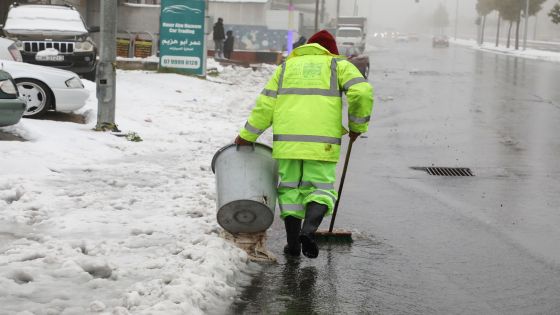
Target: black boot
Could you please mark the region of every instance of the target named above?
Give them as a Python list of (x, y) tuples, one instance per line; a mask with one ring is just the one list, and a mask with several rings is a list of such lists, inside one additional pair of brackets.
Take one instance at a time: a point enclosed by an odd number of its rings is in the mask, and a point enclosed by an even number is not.
[(285, 227), (286, 231), (287, 244), (284, 248), (284, 253), (293, 256), (300, 256), (301, 250), (301, 245), (298, 239), (300, 233), (301, 227), (301, 221), (303, 220), (291, 216), (287, 216), (284, 220)]
[(314, 202), (309, 202), (307, 206), (305, 218), (299, 239), (302, 245), (302, 251), (305, 256), (309, 258), (315, 258), (318, 256), (319, 250), (317, 245), (315, 241), (314, 234), (316, 232), (329, 208), (325, 205)]

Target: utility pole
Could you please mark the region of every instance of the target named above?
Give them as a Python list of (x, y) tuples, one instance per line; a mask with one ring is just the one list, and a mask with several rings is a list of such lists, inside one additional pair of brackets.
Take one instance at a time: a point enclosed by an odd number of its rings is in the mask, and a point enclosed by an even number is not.
[(457, 40), (458, 24), (458, 20), (459, 4), (459, 0), (457, 0), (456, 3), (455, 25), (454, 36), (455, 40)]
[(336, 10), (337, 10), (336, 12), (337, 14), (336, 19), (337, 17), (337, 22), (338, 24), (338, 19), (340, 15), (340, 0), (337, 0), (337, 6)]
[(101, 131), (119, 131), (115, 122), (116, 73), (116, 48), (117, 14), (117, 1), (111, 0), (101, 0), (101, 51), (99, 64), (97, 66), (97, 73), (96, 80), (97, 88), (98, 110), (96, 130)]
[(524, 31), (523, 50), (526, 50), (527, 46), (528, 29), (529, 13), (529, 1), (531, 0), (526, 0), (525, 20)]
[(319, 24), (318, 18), (319, 14), (319, 1), (321, 0), (316, 0), (315, 13), (315, 22), (314, 29), (316, 34), (318, 32)]

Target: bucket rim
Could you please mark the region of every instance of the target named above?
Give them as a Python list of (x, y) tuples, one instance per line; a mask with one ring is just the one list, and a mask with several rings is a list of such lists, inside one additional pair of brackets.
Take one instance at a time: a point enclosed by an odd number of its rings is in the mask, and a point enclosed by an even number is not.
[[(212, 159), (211, 166), (212, 171), (215, 175), (215, 164), (218, 156), (223, 152), (232, 147), (237, 147), (240, 146), (234, 143), (233, 143), (225, 146), (219, 149), (214, 155)], [(265, 148), (271, 151), (272, 153), (273, 149), (271, 147), (262, 143), (257, 142), (253, 142), (252, 147), (253, 145), (253, 148), (257, 147), (257, 146)]]

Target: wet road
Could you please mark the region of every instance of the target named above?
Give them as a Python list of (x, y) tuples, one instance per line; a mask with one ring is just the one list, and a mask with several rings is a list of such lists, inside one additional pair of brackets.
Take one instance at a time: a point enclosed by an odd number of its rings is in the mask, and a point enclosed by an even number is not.
[[(371, 78), (377, 95), (370, 133), (355, 146), (337, 221), (338, 226), (354, 230), (355, 242), (351, 245), (323, 245), (318, 259), (287, 260), (280, 254), (284, 243), (283, 227), (278, 219), (270, 232), (269, 248), (280, 256), (278, 264), (264, 266), (230, 311), (247, 314), (560, 314), (560, 297), (560, 154), (560, 64), (520, 59), (453, 46), (448, 49), (432, 49), (429, 41), (376, 47), (371, 54), (372, 68)], [(410, 167), (434, 166), (471, 167), (475, 177), (435, 177)]]

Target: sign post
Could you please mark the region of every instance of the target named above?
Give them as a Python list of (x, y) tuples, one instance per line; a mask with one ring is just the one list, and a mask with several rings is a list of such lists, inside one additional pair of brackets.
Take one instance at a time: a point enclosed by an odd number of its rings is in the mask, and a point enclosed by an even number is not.
[(160, 70), (194, 75), (205, 76), (206, 72), (205, 18), (206, 0), (161, 0), (160, 29)]

